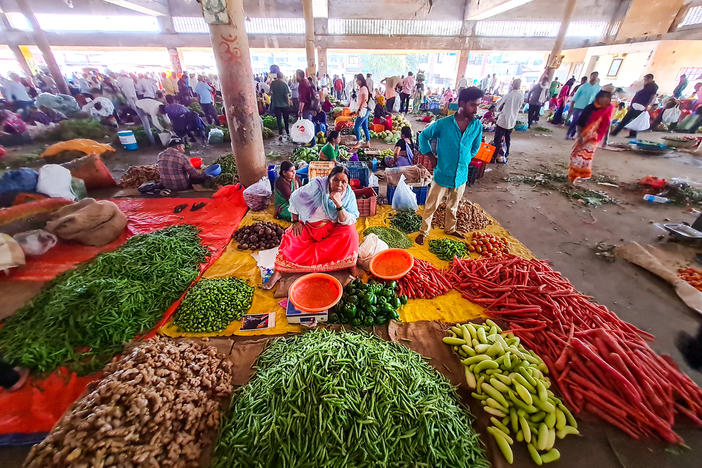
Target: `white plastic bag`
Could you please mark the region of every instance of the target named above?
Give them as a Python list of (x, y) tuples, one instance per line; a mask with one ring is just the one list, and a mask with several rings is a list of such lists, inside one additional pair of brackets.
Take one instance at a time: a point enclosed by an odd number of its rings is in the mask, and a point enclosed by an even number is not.
[(223, 131), (221, 129), (213, 128), (209, 130), (208, 137), (208, 144), (213, 145), (217, 144), (221, 144), (223, 143), (224, 135)]
[(263, 176), (260, 180), (244, 190), (243, 195), (245, 202), (250, 209), (254, 211), (260, 211), (267, 208), (269, 199), (272, 194), (270, 182), (267, 176)]
[(307, 143), (312, 140), (315, 135), (315, 127), (313, 123), (309, 120), (305, 119), (298, 119), (292, 126), (290, 130), (290, 135), (294, 143)]
[(57, 237), (52, 233), (39, 229), (37, 229), (16, 234), (13, 237), (19, 244), (22, 248), (25, 254), (31, 256), (38, 256), (42, 255), (55, 246), (57, 242)]
[(390, 247), (375, 234), (369, 234), (365, 236), (364, 240), (359, 247), (358, 256), (358, 263), (363, 269), (367, 271), (371, 260), (375, 255), (382, 251), (386, 250)]
[(378, 177), (374, 174), (370, 174), (369, 179), (368, 186), (371, 187), (377, 187), (379, 186), (379, 182)]
[(11, 268), (25, 265), (25, 256), (23, 251), (18, 242), (9, 235), (4, 233), (0, 233), (0, 272), (4, 272), (7, 274)]
[(72, 177), (70, 170), (57, 164), (47, 164), (40, 168), (37, 183), (36, 191), (50, 197), (63, 198), (73, 201), (77, 198), (71, 189)]
[(642, 113), (626, 125), (625, 128), (637, 132), (646, 130), (650, 128), (650, 116), (648, 112), (644, 111)]
[(395, 98), (395, 99), (392, 112), (397, 113), (399, 112), (400, 106), (400, 99), (401, 101), (399, 94), (397, 94)]
[(664, 110), (662, 116), (662, 123), (673, 123), (678, 121), (681, 115), (681, 111), (679, 107), (675, 107)]
[(407, 210), (416, 211), (418, 207), (417, 199), (416, 195), (405, 181), (405, 177), (403, 173), (393, 195), (392, 206), (393, 210)]

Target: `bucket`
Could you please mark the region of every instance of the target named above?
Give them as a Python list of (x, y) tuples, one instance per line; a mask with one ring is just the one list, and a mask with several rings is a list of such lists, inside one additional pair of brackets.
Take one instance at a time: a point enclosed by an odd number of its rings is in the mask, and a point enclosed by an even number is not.
[(199, 169), (201, 168), (203, 162), (202, 158), (198, 157), (190, 157), (189, 160), (191, 164), (194, 168)]
[(138, 149), (138, 145), (132, 130), (125, 130), (123, 131), (119, 131), (118, 134), (119, 139), (125, 150), (129, 151), (133, 151)]
[(271, 186), (272, 191), (274, 189), (275, 181), (277, 177), (276, 169), (275, 165), (269, 165), (268, 168), (268, 176)]

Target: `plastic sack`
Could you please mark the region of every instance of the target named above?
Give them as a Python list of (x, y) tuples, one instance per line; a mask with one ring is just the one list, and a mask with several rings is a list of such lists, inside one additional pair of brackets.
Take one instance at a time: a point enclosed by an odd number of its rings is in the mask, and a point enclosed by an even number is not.
[(10, 268), (25, 265), (25, 256), (23, 251), (18, 242), (6, 233), (0, 233), (0, 271), (7, 273)]
[(662, 123), (672, 123), (677, 122), (680, 118), (682, 112), (679, 107), (672, 108), (663, 110), (662, 119)]
[(626, 125), (625, 128), (637, 132), (646, 130), (650, 128), (650, 116), (648, 112), (643, 111), (642, 113)]
[(364, 240), (359, 247), (358, 256), (358, 263), (364, 270), (368, 271), (369, 264), (372, 258), (381, 251), (387, 250), (389, 246), (375, 234), (369, 234), (365, 236)]
[(71, 191), (72, 176), (70, 171), (66, 168), (56, 164), (47, 164), (40, 168), (37, 182), (36, 191), (53, 198), (64, 198), (70, 200), (75, 200), (75, 194)]
[(270, 182), (267, 175), (262, 177), (259, 181), (250, 186), (243, 191), (243, 196), (246, 203), (249, 208), (254, 211), (261, 211), (267, 208), (269, 199), (272, 194)]
[(208, 134), (208, 144), (213, 145), (218, 144), (222, 144), (224, 139), (224, 134), (222, 130), (215, 128), (211, 128)]
[(55, 246), (58, 240), (55, 235), (41, 229), (37, 229), (16, 234), (13, 237), (19, 244), (26, 255), (33, 256), (38, 256), (42, 255)]
[(290, 135), (293, 142), (298, 143), (306, 143), (312, 140), (315, 135), (315, 127), (313, 123), (309, 120), (305, 119), (298, 119), (292, 126), (290, 129)]
[(70, 170), (72, 176), (83, 180), (85, 184), (85, 188), (89, 189), (113, 187), (116, 183), (113, 177), (100, 156), (96, 154), (91, 154), (60, 165)]
[(21, 169), (7, 171), (0, 178), (0, 195), (8, 193), (25, 192), (34, 192), (37, 186), (38, 174), (36, 170), (25, 168), (19, 168)]
[(407, 210), (416, 211), (418, 208), (417, 198), (415, 194), (405, 182), (405, 177), (403, 173), (393, 195), (392, 206), (393, 210)]
[(77, 201), (86, 198), (88, 194), (84, 180), (76, 177), (72, 177), (71, 189), (75, 196)]

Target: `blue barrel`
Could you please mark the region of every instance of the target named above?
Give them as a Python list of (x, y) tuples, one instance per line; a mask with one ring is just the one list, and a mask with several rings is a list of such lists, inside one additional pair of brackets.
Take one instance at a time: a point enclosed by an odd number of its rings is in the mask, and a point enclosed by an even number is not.
[(272, 191), (274, 188), (275, 181), (277, 177), (277, 174), (275, 165), (269, 165), (268, 168), (268, 176), (271, 186)]
[(125, 130), (123, 131), (118, 131), (118, 135), (120, 142), (123, 146), (125, 150), (129, 151), (133, 151), (138, 149), (138, 145), (132, 130)]

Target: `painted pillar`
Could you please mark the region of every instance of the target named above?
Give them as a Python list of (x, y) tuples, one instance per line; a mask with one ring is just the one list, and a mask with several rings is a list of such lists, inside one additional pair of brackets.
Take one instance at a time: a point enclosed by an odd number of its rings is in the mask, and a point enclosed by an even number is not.
[(576, 0), (567, 0), (559, 30), (546, 66), (545, 75), (548, 77), (549, 83), (552, 81), (555, 70), (559, 68), (560, 64), (560, 57), (565, 39), (566, 33), (575, 9), (576, 4)]
[(456, 79), (456, 83), (455, 88), (458, 89), (458, 82), (464, 77), (466, 72), (469, 54), (469, 49), (461, 49), (458, 62), (458, 67)]
[(48, 41), (43, 31), (40, 27), (27, 1), (28, 0), (16, 0), (17, 5), (21, 12), (26, 17), (32, 28), (35, 41), (43, 56), (48, 69), (54, 80), (60, 93), (66, 94), (70, 94), (66, 81), (54, 56)]
[(30, 81), (34, 83), (32, 70), (26, 58), (17, 44), (13, 43), (8, 45), (12, 51), (15, 57), (15, 59), (18, 63), (22, 70)]
[(327, 70), (327, 49), (325, 48), (319, 48), (318, 51), (318, 59), (319, 69), (320, 79), (324, 74), (328, 73)]
[(181, 74), (183, 70), (182, 65), (180, 58), (180, 54), (177, 48), (173, 47), (167, 48), (169, 55), (171, 63), (172, 69), (176, 74)]
[(245, 15), (243, 7), (243, 0), (220, 0), (216, 2), (202, 2), (205, 20), (209, 23), (211, 40), (219, 76), (233, 152), (236, 160), (240, 182), (247, 187), (251, 185), (267, 175), (262, 135), (262, 126), (256, 100), (248, 38), (245, 28)]
[(303, 13), (305, 21), (305, 43), (307, 63), (307, 68), (306, 72), (308, 76), (315, 76), (316, 72), (315, 57), (315, 36), (312, 0), (302, 0), (303, 9)]

